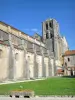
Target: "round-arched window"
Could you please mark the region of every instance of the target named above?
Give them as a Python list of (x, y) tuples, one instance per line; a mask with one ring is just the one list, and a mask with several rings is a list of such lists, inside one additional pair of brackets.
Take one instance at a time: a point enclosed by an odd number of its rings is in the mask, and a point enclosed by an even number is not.
[(49, 37), (49, 34), (47, 32), (46, 34), (46, 39), (50, 38)]

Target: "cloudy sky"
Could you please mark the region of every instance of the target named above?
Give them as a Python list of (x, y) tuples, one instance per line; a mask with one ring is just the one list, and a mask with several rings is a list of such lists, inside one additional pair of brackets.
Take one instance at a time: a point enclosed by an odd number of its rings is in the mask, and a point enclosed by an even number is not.
[(46, 20), (48, 18), (55, 18), (58, 22), (60, 26), (60, 33), (67, 38), (67, 39), (70, 49), (75, 49), (75, 0), (0, 0), (0, 20), (13, 26), (19, 29), (32, 36), (35, 32), (38, 32), (41, 36), (42, 34), (42, 22)]

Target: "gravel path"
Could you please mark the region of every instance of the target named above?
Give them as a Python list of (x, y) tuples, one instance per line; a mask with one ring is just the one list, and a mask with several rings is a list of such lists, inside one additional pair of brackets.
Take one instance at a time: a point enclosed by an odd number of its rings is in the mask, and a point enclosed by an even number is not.
[(0, 100), (75, 100), (75, 97), (41, 97), (29, 98), (17, 98), (11, 97), (13, 98), (7, 97), (0, 97)]

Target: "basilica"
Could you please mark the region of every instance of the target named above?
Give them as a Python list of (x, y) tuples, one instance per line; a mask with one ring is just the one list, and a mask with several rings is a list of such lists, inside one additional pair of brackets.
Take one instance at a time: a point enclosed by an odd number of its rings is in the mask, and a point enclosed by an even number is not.
[(23, 32), (18, 29), (17, 29), (12, 26), (0, 21), (0, 82), (10, 80), (12, 81), (17, 80), (15, 81), (22, 80), (31, 79), (46, 78), (54, 76), (63, 75), (63, 60), (62, 56), (68, 49), (68, 44), (65, 37), (63, 36), (62, 38), (60, 31), (58, 22), (54, 19), (48, 19), (42, 22), (42, 36), (41, 36), (36, 33), (32, 37), (27, 34)]

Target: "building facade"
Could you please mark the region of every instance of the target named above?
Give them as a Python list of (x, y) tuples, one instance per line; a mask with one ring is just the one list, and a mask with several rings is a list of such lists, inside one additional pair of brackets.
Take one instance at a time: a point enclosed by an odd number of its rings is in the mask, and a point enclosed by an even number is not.
[(34, 78), (33, 79), (45, 77), (49, 77), (53, 76), (57, 74), (57, 70), (58, 66), (63, 66), (61, 65), (60, 54), (62, 57), (62, 51), (60, 49), (61, 43), (64, 43), (60, 41), (62, 40), (61, 38), (59, 30), (59, 25), (55, 19), (48, 19), (42, 23), (42, 37), (37, 35), (34, 35), (34, 37), (31, 37), (23, 32), (3, 22), (0, 22), (0, 81), (13, 80), (19, 80), (30, 79)]
[(67, 75), (71, 76), (75, 75), (75, 50), (70, 50), (66, 51), (64, 55), (63, 54), (64, 60), (64, 74)]

